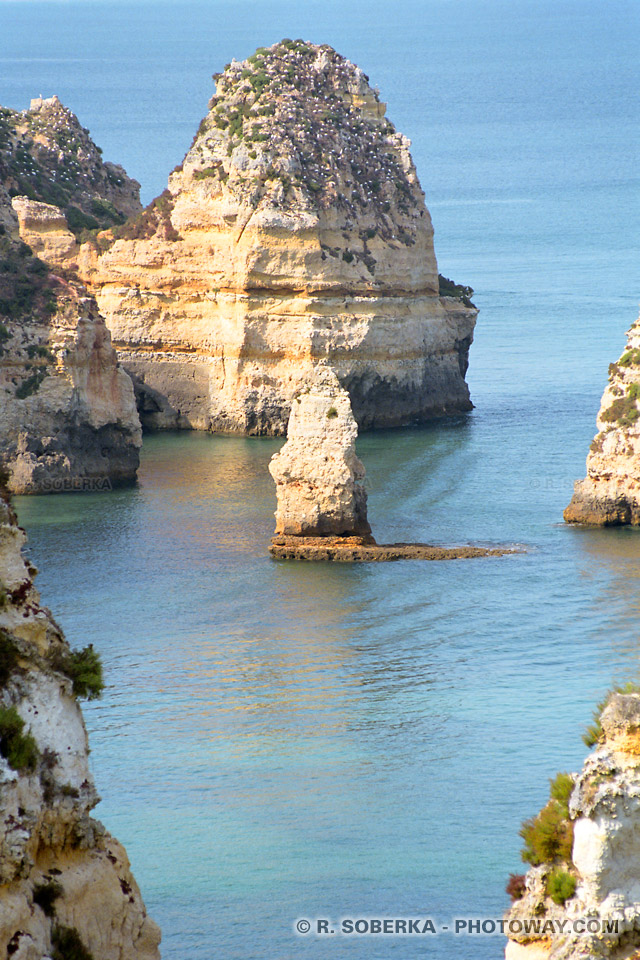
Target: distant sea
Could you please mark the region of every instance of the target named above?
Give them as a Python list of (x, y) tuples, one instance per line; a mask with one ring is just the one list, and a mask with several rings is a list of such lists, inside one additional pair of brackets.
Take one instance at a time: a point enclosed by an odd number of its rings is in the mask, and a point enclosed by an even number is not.
[(541, 807), (555, 771), (579, 769), (586, 751), (579, 738), (597, 698), (614, 682), (638, 677), (640, 638), (640, 533), (630, 530), (582, 530), (561, 523), (574, 478), (581, 477), (609, 362), (618, 357), (639, 304), (639, 4), (634, 0), (405, 0), (396, 2), (86, 2), (0, 2), (0, 103), (22, 109), (33, 96), (57, 94), (76, 113), (105, 153), (140, 181), (145, 202), (160, 192), (187, 149), (213, 91), (211, 73), (285, 36), (329, 43), (368, 72), (397, 127), (408, 137), (433, 219), (440, 272), (475, 288), (480, 314), (468, 377), (476, 409), (468, 416), (423, 427), (362, 435), (358, 446), (368, 472), (370, 516), (377, 538), (524, 543), (526, 554), (497, 560), (343, 566), (278, 564), (266, 556), (276, 500), (266, 464), (281, 441), (186, 434), (147, 437), (137, 489), (19, 501), (42, 592), (75, 646), (93, 642), (103, 655), (108, 685), (103, 700), (85, 707), (103, 822), (125, 844), (150, 912), (163, 928), (165, 960), (345, 960), (498, 958), (501, 938), (295, 936), (295, 919), (375, 916), (501, 917), (508, 873), (520, 871), (518, 825)]

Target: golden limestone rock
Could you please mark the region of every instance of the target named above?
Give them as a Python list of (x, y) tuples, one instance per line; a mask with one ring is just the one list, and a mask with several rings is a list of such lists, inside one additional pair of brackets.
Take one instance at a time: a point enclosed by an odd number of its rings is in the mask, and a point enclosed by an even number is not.
[(15, 493), (43, 493), (79, 489), (110, 489), (112, 485), (135, 480), (142, 437), (131, 379), (119, 365), (108, 328), (94, 301), (80, 283), (55, 275), (18, 236), (18, 225), (7, 194), (0, 184), (0, 254), (5, 265), (11, 267), (0, 275), (0, 461), (9, 472), (9, 489)]
[(285, 434), (293, 397), (304, 389), (318, 360), (328, 360), (349, 395), (359, 427), (390, 426), (472, 408), (464, 378), (477, 312), (463, 289), (450, 285), (441, 297), (430, 219), (406, 139), (385, 116), (385, 108), (363, 72), (329, 47), (284, 40), (240, 62), (232, 61), (216, 79), (216, 92), (184, 161), (169, 177), (168, 189), (139, 216), (85, 244), (70, 257), (95, 296), (111, 330), (120, 359), (136, 381), (143, 424), (153, 427), (187, 427), (254, 434)]
[(341, 387), (335, 374), (329, 367), (319, 366), (314, 372), (309, 387), (293, 401), (288, 427), (288, 440), (282, 448), (270, 461), (269, 470), (276, 483), (277, 502), (275, 535), (316, 537), (329, 536), (363, 536), (371, 533), (367, 520), (366, 493), (363, 485), (365, 470), (356, 454), (355, 443), (358, 431), (347, 392)]

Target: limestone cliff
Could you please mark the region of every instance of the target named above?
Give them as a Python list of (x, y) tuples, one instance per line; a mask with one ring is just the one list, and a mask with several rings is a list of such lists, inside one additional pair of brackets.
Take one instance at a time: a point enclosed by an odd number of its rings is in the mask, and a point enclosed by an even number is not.
[(158, 960), (159, 930), (147, 914), (123, 848), (90, 813), (98, 799), (89, 768), (87, 736), (77, 696), (96, 695), (100, 687), (99, 663), (91, 647), (72, 653), (50, 612), (42, 607), (32, 579), (37, 571), (25, 561), (20, 551), (26, 537), (18, 526), (4, 489), (0, 489), (0, 955), (17, 960), (34, 960), (91, 957), (95, 960)]
[(113, 484), (134, 480), (138, 466), (141, 431), (131, 380), (118, 364), (107, 327), (92, 298), (80, 284), (52, 274), (46, 264), (32, 253), (30, 247), (18, 238), (18, 223), (5, 189), (0, 185), (0, 446), (0, 461), (9, 469), (11, 491), (21, 493), (52, 492), (70, 489), (107, 489)]
[(219, 431), (284, 434), (293, 397), (303, 389), (318, 358), (328, 359), (348, 393), (360, 427), (387, 426), (468, 410), (471, 406), (464, 378), (477, 312), (466, 296), (451, 285), (440, 291), (431, 222), (406, 140), (385, 116), (385, 107), (363, 72), (328, 46), (286, 40), (229, 66), (216, 77), (217, 89), (183, 164), (170, 175), (167, 189), (142, 215), (67, 256), (95, 293), (123, 363), (139, 383), (143, 420), (151, 426), (188, 426)]
[(573, 497), (563, 516), (567, 522), (603, 525), (628, 524), (640, 524), (640, 382), (640, 319), (633, 324), (628, 333), (626, 348), (617, 363), (612, 363), (609, 368), (609, 381), (603, 395), (597, 421), (598, 433), (592, 443), (587, 460), (587, 478), (576, 483)]
[(277, 494), (276, 535), (312, 537), (325, 536), (363, 536), (371, 533), (367, 520), (366, 493), (363, 484), (365, 470), (355, 451), (355, 443), (358, 431), (352, 411), (348, 393), (341, 387), (335, 374), (329, 367), (319, 366), (315, 371), (306, 390), (294, 399), (288, 426), (286, 445), (271, 459), (269, 470), (275, 481)]
[(527, 858), (535, 865), (519, 885), (511, 884), (513, 895), (518, 898), (504, 920), (510, 937), (506, 952), (506, 960), (577, 960), (584, 957), (629, 960), (640, 955), (640, 697), (639, 693), (612, 693), (586, 740), (597, 744), (593, 753), (586, 759), (582, 772), (572, 780), (563, 774), (553, 783), (551, 801), (536, 819), (524, 824), (523, 835), (528, 842)]
[(128, 176), (122, 167), (102, 160), (101, 151), (92, 140), (87, 129), (82, 127), (75, 115), (55, 97), (32, 99), (29, 110), (17, 111), (0, 106), (0, 182), (12, 197), (19, 196), (60, 207), (70, 228), (79, 234), (84, 230), (96, 229), (121, 223), (128, 217), (140, 212), (139, 184)]

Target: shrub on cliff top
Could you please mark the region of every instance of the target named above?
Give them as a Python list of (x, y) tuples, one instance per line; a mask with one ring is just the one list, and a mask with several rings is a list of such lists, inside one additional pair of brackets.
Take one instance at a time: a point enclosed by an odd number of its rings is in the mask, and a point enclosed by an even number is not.
[(525, 843), (521, 855), (523, 860), (534, 866), (559, 860), (571, 862), (573, 839), (573, 825), (569, 818), (568, 801), (573, 785), (573, 779), (569, 774), (559, 773), (554, 780), (550, 782), (550, 799), (538, 815), (525, 821), (521, 827), (520, 834)]
[(37, 764), (39, 754), (36, 742), (30, 733), (23, 734), (24, 722), (14, 706), (6, 708), (0, 708), (0, 753), (8, 762), (10, 767), (15, 770), (34, 770)]

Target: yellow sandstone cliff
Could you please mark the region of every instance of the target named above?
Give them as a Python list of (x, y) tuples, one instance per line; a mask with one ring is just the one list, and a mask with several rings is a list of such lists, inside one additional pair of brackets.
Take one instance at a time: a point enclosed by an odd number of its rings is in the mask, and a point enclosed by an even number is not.
[[(294, 394), (304, 387), (318, 358), (327, 358), (348, 393), (360, 427), (388, 426), (471, 409), (464, 375), (477, 312), (465, 295), (440, 296), (431, 222), (409, 150), (409, 141), (385, 118), (385, 108), (362, 71), (329, 47), (285, 40), (217, 74), (217, 89), (183, 164), (170, 175), (167, 191), (136, 219), (73, 250), (70, 241), (67, 259), (94, 294), (111, 330), (118, 355), (142, 394), (141, 416), (147, 427), (179, 426), (256, 434), (284, 434)], [(57, 231), (55, 260), (65, 244)]]

